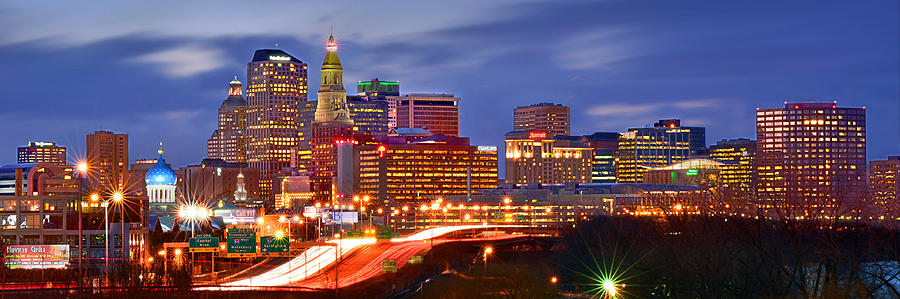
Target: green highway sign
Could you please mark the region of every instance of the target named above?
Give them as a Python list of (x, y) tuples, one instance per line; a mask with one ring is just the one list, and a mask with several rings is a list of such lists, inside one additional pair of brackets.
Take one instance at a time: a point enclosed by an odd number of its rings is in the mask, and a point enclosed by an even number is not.
[(525, 221), (525, 215), (516, 215), (516, 220), (519, 221)]
[(241, 258), (245, 256), (243, 254), (256, 254), (256, 234), (252, 229), (244, 228), (232, 228), (228, 229), (226, 237), (227, 241), (227, 252), (231, 257), (231, 254), (241, 254)]
[(376, 227), (376, 239), (379, 240), (388, 240), (394, 237), (394, 235), (392, 227), (388, 226), (381, 225)]
[(347, 238), (363, 238), (364, 234), (363, 232), (359, 231), (350, 231), (346, 233)]
[(686, 173), (686, 175), (690, 176), (694, 176), (698, 175), (699, 171), (698, 169), (688, 169)]
[(285, 254), (289, 253), (290, 249), (290, 245), (288, 240), (286, 237), (278, 238), (271, 236), (261, 236), (260, 239), (260, 254), (271, 254), (275, 255), (280, 254)]
[(381, 268), (383, 272), (390, 272), (394, 273), (397, 272), (397, 264), (396, 260), (388, 259), (386, 259), (382, 261)]
[(494, 215), (494, 219), (497, 220), (501, 220), (505, 218), (505, 213), (499, 212), (495, 212)]
[(208, 235), (202, 235), (199, 237), (189, 238), (189, 252), (215, 252), (219, 250), (219, 237), (212, 237)]
[(418, 255), (417, 255), (410, 257), (409, 262), (411, 264), (421, 264), (423, 261), (423, 257)]

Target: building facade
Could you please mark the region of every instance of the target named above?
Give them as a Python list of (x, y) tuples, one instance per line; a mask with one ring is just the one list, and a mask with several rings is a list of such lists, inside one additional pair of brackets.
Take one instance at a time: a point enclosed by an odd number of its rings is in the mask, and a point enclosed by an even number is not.
[(397, 99), (396, 116), (397, 114), (397, 127), (404, 128), (425, 128), (435, 134), (451, 136), (459, 136), (459, 103), (460, 99), (451, 94), (408, 94)]
[(547, 103), (540, 103), (528, 106), (520, 106), (515, 108), (513, 114), (514, 130), (520, 131), (535, 130), (548, 132), (551, 136), (562, 135), (569, 135), (570, 131), (570, 107), (559, 104)]
[(0, 196), (78, 196), (80, 191), (80, 183), (74, 173), (74, 167), (70, 166), (64, 166), (48, 163), (21, 163), (6, 165), (0, 167)]
[(866, 193), (866, 119), (865, 108), (838, 107), (836, 103), (785, 103), (784, 108), (757, 109), (757, 194), (761, 207), (787, 216), (806, 217), (835, 216), (857, 208)]
[(887, 160), (870, 161), (869, 172), (870, 192), (872, 215), (879, 217), (883, 216), (891, 220), (900, 215), (900, 156), (889, 156)]
[(56, 143), (50, 142), (29, 142), (28, 146), (22, 147), (18, 147), (17, 163), (48, 163), (56, 165), (63, 166), (67, 164), (66, 148), (61, 146), (57, 146)]
[(376, 96), (348, 96), (347, 100), (350, 117), (354, 123), (353, 132), (368, 133), (374, 136), (382, 136), (387, 134), (389, 129), (389, 121), (388, 117), (389, 111), (389, 102), (384, 97)]
[(470, 191), (493, 188), (497, 187), (498, 159), (496, 147), (486, 146), (471, 146), (467, 138), (437, 135), (408, 141), (401, 137), (389, 138), (380, 138), (377, 142), (362, 143), (354, 147), (353, 162), (356, 166), (354, 178), (356, 194), (369, 196), (374, 204), (384, 207), (415, 203), (422, 199), (458, 194), (466, 194)]
[(208, 141), (208, 152), (207, 157), (213, 159), (221, 159), (227, 162), (239, 163), (243, 163), (247, 162), (247, 103), (242, 95), (242, 89), (241, 82), (235, 78), (229, 85), (228, 97), (222, 103), (218, 111), (218, 118), (217, 127)]
[(592, 148), (578, 138), (574, 140), (560, 139), (553, 139), (544, 131), (512, 131), (506, 134), (505, 143), (505, 182), (511, 184), (551, 184), (574, 183), (590, 183), (592, 179)]
[(118, 134), (108, 131), (96, 131), (86, 136), (86, 154), (89, 166), (89, 171), (92, 175), (88, 183), (96, 189), (114, 189), (121, 188), (124, 183), (125, 178), (128, 171), (129, 155), (129, 143), (127, 134)]
[(614, 132), (596, 132), (590, 135), (583, 136), (582, 140), (588, 144), (592, 149), (592, 168), (591, 173), (592, 179), (592, 183), (615, 183), (616, 179), (615, 166), (615, 153), (618, 148), (620, 133)]
[(715, 145), (711, 145), (709, 149), (710, 158), (715, 160), (733, 162), (723, 165), (720, 179), (722, 195), (729, 198), (743, 200), (751, 200), (756, 187), (756, 173), (755, 169), (756, 141), (747, 139), (741, 138), (739, 139), (725, 139), (718, 141)]
[(274, 175), (291, 166), (291, 152), (300, 149), (298, 135), (300, 128), (298, 119), (301, 103), (306, 101), (308, 93), (307, 65), (284, 51), (275, 49), (262, 49), (255, 51), (253, 58), (247, 67), (247, 102), (248, 130), (247, 162), (251, 168), (259, 169), (261, 174), (260, 187), (261, 196), (267, 199), (272, 199), (272, 180)]
[(693, 154), (704, 147), (705, 139), (705, 129), (694, 127), (680, 127), (680, 120), (661, 120), (651, 128), (631, 128), (620, 136), (617, 150), (615, 154), (616, 182), (623, 183), (638, 183), (643, 182), (643, 175), (649, 168), (660, 167), (676, 163), (687, 159)]

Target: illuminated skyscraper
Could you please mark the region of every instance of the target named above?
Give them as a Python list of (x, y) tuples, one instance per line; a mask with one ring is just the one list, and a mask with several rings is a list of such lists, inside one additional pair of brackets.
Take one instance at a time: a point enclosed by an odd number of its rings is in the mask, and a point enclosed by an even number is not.
[(698, 127), (680, 127), (680, 120), (660, 120), (651, 128), (631, 128), (620, 137), (616, 154), (616, 183), (638, 183), (643, 182), (643, 175), (649, 168), (665, 166), (686, 160), (694, 153), (704, 148), (705, 140), (705, 129)]
[(389, 102), (382, 97), (378, 96), (348, 96), (347, 100), (350, 116), (354, 123), (353, 131), (361, 133), (369, 133), (374, 136), (382, 136), (387, 134), (389, 129)]
[(398, 98), (396, 111), (397, 117), (397, 127), (402, 128), (424, 128), (437, 135), (459, 136), (459, 103), (460, 99), (451, 94), (409, 94)]
[[(335, 199), (332, 191), (335, 185), (335, 180), (337, 173), (337, 143), (342, 143), (352, 138), (354, 123), (350, 116), (345, 90), (342, 83), (342, 66), (337, 54), (337, 42), (332, 34), (328, 39), (326, 53), (321, 70), (322, 74), (322, 83), (318, 93), (318, 102), (315, 114), (315, 120), (312, 125), (311, 170), (311, 187), (315, 201), (331, 202)], [(347, 190), (339, 190), (339, 193), (347, 193)]]
[[(400, 86), (398, 81), (383, 81), (376, 78), (368, 81), (359, 81), (357, 84), (357, 94), (369, 100), (382, 100), (387, 102), (387, 125), (388, 129), (397, 128), (397, 103), (400, 96)], [(353, 112), (353, 104), (351, 101), (351, 115)], [(356, 117), (353, 121), (358, 121)]]
[(307, 65), (284, 51), (275, 49), (263, 49), (255, 51), (252, 61), (248, 65), (247, 107), (249, 139), (247, 157), (250, 168), (260, 169), (260, 196), (267, 199), (272, 198), (272, 176), (290, 166), (292, 152), (300, 148), (298, 135), (300, 128), (298, 117), (301, 103), (307, 100)]
[(788, 216), (802, 216), (809, 217), (836, 216), (840, 213), (857, 208), (865, 194), (866, 178), (866, 119), (865, 108), (849, 108), (839, 107), (834, 103), (786, 103), (784, 108), (757, 109), (757, 194), (762, 208)]
[(129, 143), (127, 134), (118, 134), (108, 131), (97, 131), (86, 136), (86, 155), (90, 165), (91, 173), (96, 174), (92, 178), (92, 184), (97, 188), (117, 188), (122, 186), (125, 175), (128, 171), (129, 161)]
[(592, 183), (615, 183), (616, 178), (615, 167), (615, 152), (618, 147), (620, 133), (614, 132), (596, 132), (590, 135), (583, 136), (582, 140), (588, 144), (592, 149), (592, 168), (591, 172), (592, 178)]
[(247, 163), (247, 103), (242, 96), (241, 82), (236, 78), (229, 83), (229, 95), (222, 103), (218, 111), (218, 121), (217, 128), (208, 141), (208, 152), (207, 157), (211, 159), (221, 159), (227, 162), (238, 163)]
[(49, 163), (55, 165), (63, 166), (67, 164), (66, 148), (61, 146), (57, 146), (56, 143), (50, 142), (29, 142), (28, 146), (18, 148), (17, 163)]
[(514, 130), (535, 130), (548, 132), (551, 136), (562, 135), (569, 135), (570, 129), (570, 110), (568, 106), (564, 106), (560, 104), (546, 103), (533, 104), (535, 105), (515, 107), (513, 116), (514, 125)]

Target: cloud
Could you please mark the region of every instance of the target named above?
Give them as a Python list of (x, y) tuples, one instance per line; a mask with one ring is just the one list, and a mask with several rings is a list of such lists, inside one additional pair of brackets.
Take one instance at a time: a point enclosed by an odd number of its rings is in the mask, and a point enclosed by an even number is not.
[(642, 48), (638, 42), (628, 37), (634, 31), (626, 28), (606, 28), (572, 35), (567, 39), (558, 44), (549, 45), (556, 53), (553, 59), (561, 68), (579, 70), (600, 68), (608, 70), (612, 69), (614, 64), (644, 54)]
[(199, 110), (170, 110), (172, 111), (167, 111), (163, 113), (166, 119), (173, 120), (173, 121), (178, 120), (187, 120), (199, 115), (203, 112)]
[(173, 78), (187, 77), (206, 72), (218, 69), (226, 65), (225, 56), (221, 50), (203, 47), (198, 45), (186, 45), (180, 47), (161, 51), (140, 56), (133, 60), (143, 63), (155, 64), (166, 75)]
[(606, 105), (595, 105), (587, 110), (587, 115), (600, 116), (628, 116), (646, 114), (655, 111), (664, 105), (658, 104), (639, 104), (635, 105), (623, 104), (608, 104)]

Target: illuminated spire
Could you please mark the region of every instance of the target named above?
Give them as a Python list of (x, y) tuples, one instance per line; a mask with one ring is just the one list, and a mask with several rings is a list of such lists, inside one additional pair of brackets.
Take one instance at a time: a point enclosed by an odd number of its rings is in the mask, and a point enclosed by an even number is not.
[(322, 82), (318, 94), (318, 102), (314, 121), (321, 122), (335, 121), (352, 124), (353, 122), (349, 117), (348, 105), (346, 99), (346, 91), (344, 88), (342, 80), (342, 66), (337, 53), (337, 43), (333, 33), (329, 35), (326, 45), (326, 53), (322, 67)]
[(159, 152), (160, 156), (164, 153), (163, 144), (161, 141), (159, 144), (158, 154)]

